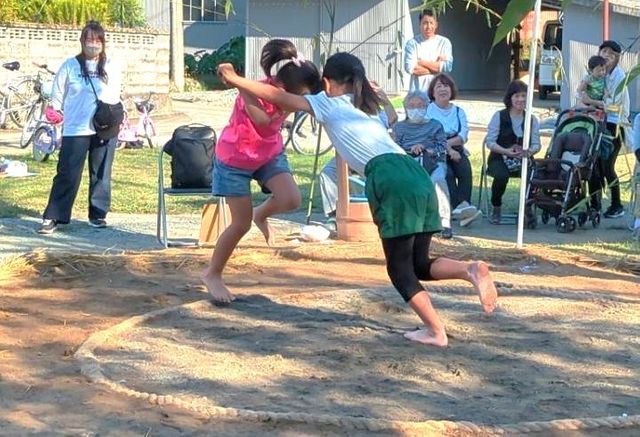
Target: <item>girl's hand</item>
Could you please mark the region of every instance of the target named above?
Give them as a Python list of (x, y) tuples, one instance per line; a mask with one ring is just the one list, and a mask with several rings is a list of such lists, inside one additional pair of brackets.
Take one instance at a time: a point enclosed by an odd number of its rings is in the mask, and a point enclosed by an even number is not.
[(413, 146), (410, 149), (410, 153), (413, 155), (417, 155), (421, 154), (424, 149), (424, 148), (422, 145), (418, 144)]
[(382, 88), (383, 87), (380, 87), (378, 83), (374, 81), (368, 81), (371, 86), (373, 90), (381, 101), (385, 103), (389, 103), (390, 102), (388, 97)]
[(458, 162), (460, 161), (462, 156), (461, 155), (458, 151), (451, 149), (449, 152), (449, 156), (454, 162)]
[(231, 63), (223, 63), (218, 66), (217, 70), (217, 74), (226, 85), (227, 83), (227, 79), (237, 74), (236, 73), (234, 67)]

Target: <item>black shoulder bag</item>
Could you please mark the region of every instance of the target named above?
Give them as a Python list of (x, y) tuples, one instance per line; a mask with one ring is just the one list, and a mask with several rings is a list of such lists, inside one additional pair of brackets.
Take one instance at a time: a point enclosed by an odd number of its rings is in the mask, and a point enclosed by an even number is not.
[[(91, 87), (96, 98), (96, 111), (93, 117), (93, 123), (96, 133), (101, 140), (107, 141), (113, 138), (117, 137), (122, 122), (124, 118), (124, 108), (121, 101), (115, 104), (108, 104), (99, 99), (95, 88), (90, 77), (86, 77)], [(82, 60), (78, 55), (76, 58), (80, 64), (82, 69)]]

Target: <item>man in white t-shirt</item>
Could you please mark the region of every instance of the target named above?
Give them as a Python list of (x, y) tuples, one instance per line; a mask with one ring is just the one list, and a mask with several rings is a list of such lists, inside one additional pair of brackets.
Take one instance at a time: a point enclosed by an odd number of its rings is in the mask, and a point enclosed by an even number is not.
[(426, 9), (420, 13), (419, 18), (421, 33), (406, 43), (403, 54), (403, 60), (404, 70), (411, 75), (409, 87), (409, 91), (421, 91), (426, 93), (429, 87), (431, 81), (439, 72), (451, 72), (453, 64), (452, 47), (450, 40), (436, 33), (438, 28), (438, 21), (432, 10)]

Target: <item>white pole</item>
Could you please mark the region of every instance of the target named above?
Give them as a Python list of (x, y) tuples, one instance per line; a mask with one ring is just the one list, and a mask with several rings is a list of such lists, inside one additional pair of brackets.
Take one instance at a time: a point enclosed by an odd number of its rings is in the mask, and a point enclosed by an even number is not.
[(534, 11), (534, 23), (533, 36), (530, 47), (529, 82), (527, 90), (523, 139), (523, 154), (520, 187), (520, 195), (517, 236), (517, 247), (522, 249), (523, 243), (524, 219), (528, 170), (528, 151), (530, 146), (531, 132), (531, 126), (533, 111), (533, 99), (535, 79), (535, 71), (537, 55), (538, 43), (540, 37), (539, 26), (541, 11), (541, 0), (536, 0)]

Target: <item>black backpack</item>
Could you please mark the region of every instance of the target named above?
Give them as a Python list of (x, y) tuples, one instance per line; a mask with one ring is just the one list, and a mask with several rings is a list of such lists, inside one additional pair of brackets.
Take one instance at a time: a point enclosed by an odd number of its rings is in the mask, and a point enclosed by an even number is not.
[(164, 145), (164, 151), (171, 156), (171, 186), (178, 189), (211, 188), (213, 161), (215, 153), (216, 135), (212, 128), (201, 124), (191, 124), (178, 127), (174, 132), (171, 139)]

